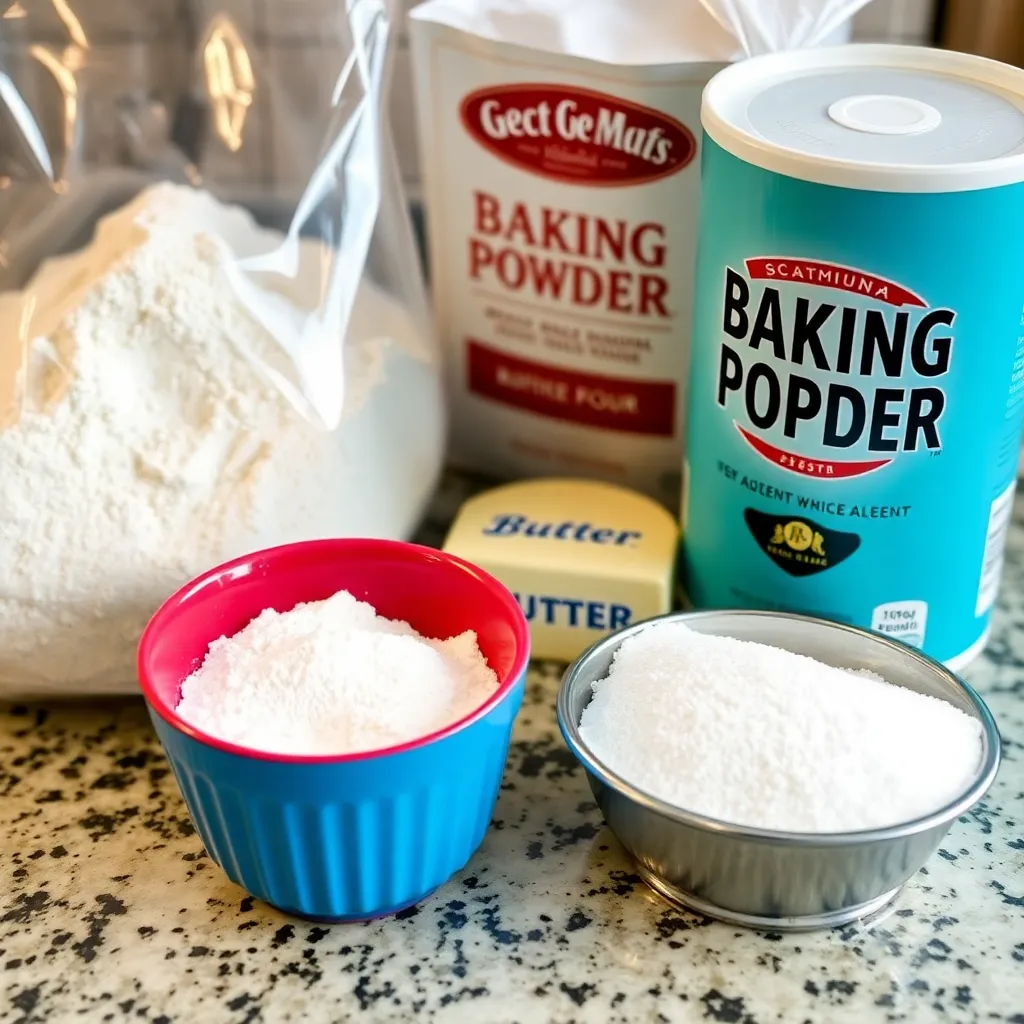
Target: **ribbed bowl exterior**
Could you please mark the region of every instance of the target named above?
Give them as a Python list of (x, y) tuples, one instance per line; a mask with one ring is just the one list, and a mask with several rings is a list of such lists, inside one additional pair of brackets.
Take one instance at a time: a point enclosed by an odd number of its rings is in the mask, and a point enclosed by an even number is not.
[(234, 882), (255, 896), (287, 912), (317, 919), (362, 919), (388, 914), (418, 901), (443, 884), (466, 864), (483, 840), (497, 798), (515, 717), (523, 699), (525, 676), (521, 675), (502, 701), (486, 715), (445, 738), (398, 753), (337, 762), (295, 763), (248, 758), (209, 746), (173, 728), (150, 707), (151, 716), (196, 827), (209, 854)]

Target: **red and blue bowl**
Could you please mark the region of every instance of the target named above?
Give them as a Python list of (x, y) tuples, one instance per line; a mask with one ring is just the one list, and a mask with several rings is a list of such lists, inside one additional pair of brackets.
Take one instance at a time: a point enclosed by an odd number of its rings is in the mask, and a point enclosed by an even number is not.
[[(293, 915), (332, 921), (356, 920), (388, 915), (420, 901), (462, 868), (481, 844), (497, 798), (514, 720), (522, 701), (529, 650), (528, 626), (513, 596), (498, 581), (463, 560), (429, 548), (385, 540), (339, 539), (293, 544), (248, 555), (207, 572), (174, 594), (153, 617), (141, 639), (138, 658), (139, 679), (157, 732), (205, 848), (231, 880), (255, 896)], [(183, 680), (200, 665), (213, 639), (235, 634), (267, 607), (283, 612), (300, 603), (324, 599), (343, 589), (370, 603), (383, 616), (407, 621), (424, 636), (446, 638), (471, 629), (500, 683), (496, 692), (470, 715), (431, 735), (387, 749), (336, 756), (285, 755), (246, 748), (198, 731), (174, 713)]]

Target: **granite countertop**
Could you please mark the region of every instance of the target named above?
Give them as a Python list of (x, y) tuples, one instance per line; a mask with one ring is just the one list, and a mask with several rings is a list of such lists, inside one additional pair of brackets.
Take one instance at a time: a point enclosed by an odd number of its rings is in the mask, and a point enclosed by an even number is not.
[(558, 737), (552, 708), (559, 670), (542, 666), (532, 671), (493, 825), (470, 865), (431, 898), (389, 920), (324, 928), (287, 917), (245, 895), (207, 857), (188, 817), (139, 699), (107, 700), (80, 705), (0, 706), (0, 879), (0, 1022), (108, 1021), (113, 1022), (393, 1021), (512, 1022), (715, 1021), (736, 1024), (867, 1021), (1024, 1021), (1024, 505), (1019, 499), (1009, 545), (1007, 570), (989, 651), (968, 674), (996, 715), (1005, 743), (1005, 763), (987, 800), (955, 825), (942, 849), (878, 919), (831, 932), (796, 935), (759, 934), (712, 922), (668, 905), (644, 887), (598, 815), (583, 774)]

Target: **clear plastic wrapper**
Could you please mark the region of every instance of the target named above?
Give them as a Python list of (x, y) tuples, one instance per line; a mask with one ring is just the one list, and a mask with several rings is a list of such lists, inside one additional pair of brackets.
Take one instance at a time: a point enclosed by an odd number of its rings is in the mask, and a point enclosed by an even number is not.
[(206, 567), (246, 551), (311, 537), (353, 535), (405, 538), (414, 530), (437, 480), (443, 458), (444, 410), (439, 371), (414, 243), (385, 114), (391, 13), (383, 0), (314, 3), (313, 49), (293, 35), (295, 4), (268, 5), (264, 24), (232, 16), (235, 6), (195, 0), (172, 5), (79, 3), (14, 5), (0, 35), (0, 568), (0, 696), (115, 692), (134, 688), (134, 646), (144, 622), (166, 595)]
[(746, 56), (755, 56), (766, 53), (838, 42), (853, 15), (867, 4), (868, 0), (699, 0), (703, 7), (737, 40)]

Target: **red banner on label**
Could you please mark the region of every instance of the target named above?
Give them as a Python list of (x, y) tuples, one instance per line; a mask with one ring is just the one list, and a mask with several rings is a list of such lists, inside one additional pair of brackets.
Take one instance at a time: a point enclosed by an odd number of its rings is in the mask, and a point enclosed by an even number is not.
[(893, 460), (887, 459), (863, 461), (842, 461), (815, 459), (783, 450), (754, 435), (734, 421), (736, 428), (749, 445), (765, 459), (775, 465), (800, 475), (823, 479), (845, 479), (870, 473), (889, 464)]
[(467, 347), (467, 377), (469, 390), (474, 394), (539, 415), (583, 425), (638, 434), (666, 437), (674, 436), (676, 417), (676, 385), (671, 382), (652, 382), (567, 371), (560, 367), (511, 356), (471, 339)]
[(921, 307), (928, 305), (919, 296), (895, 282), (852, 268), (827, 262), (779, 257), (761, 257), (744, 260), (748, 275), (751, 279), (793, 282), (841, 290), (899, 307), (906, 305)]

